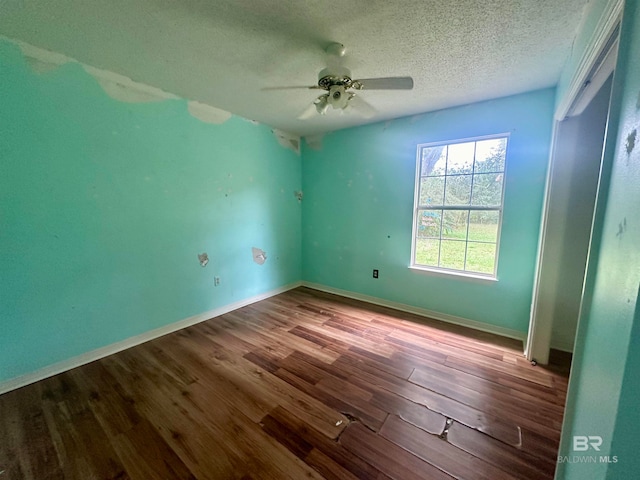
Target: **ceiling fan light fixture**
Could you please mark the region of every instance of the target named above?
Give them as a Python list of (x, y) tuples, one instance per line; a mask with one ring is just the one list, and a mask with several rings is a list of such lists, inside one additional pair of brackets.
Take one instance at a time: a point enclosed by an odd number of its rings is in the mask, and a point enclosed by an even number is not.
[(329, 106), (328, 99), (328, 95), (322, 95), (314, 102), (317, 112), (322, 115), (325, 115), (327, 111)]
[(328, 101), (331, 106), (335, 109), (345, 109), (348, 103), (350, 96), (343, 85), (335, 85), (330, 88), (328, 96)]

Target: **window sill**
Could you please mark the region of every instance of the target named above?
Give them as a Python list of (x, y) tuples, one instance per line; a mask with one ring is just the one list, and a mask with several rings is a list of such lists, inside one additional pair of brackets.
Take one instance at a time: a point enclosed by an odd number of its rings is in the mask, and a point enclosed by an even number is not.
[(410, 265), (408, 269), (421, 273), (450, 278), (458, 278), (462, 280), (466, 280), (493, 283), (498, 282), (498, 278), (477, 274), (453, 270), (437, 269), (414, 265)]

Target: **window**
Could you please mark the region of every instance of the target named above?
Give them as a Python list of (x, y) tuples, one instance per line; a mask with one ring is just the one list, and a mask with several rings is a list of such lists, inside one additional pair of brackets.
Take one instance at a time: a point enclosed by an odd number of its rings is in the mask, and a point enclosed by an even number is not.
[(419, 145), (417, 159), (412, 260), (412, 267), (484, 276), (495, 278), (502, 212), (507, 136), (503, 135), (449, 143)]

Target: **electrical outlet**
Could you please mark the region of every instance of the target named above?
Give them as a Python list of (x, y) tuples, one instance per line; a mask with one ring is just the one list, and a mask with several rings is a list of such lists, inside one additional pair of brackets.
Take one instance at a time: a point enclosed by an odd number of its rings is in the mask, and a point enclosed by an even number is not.
[(214, 286), (219, 286), (220, 284), (220, 277), (216, 276), (215, 278), (214, 276)]
[(373, 278), (377, 279), (378, 277), (379, 279), (379, 273), (378, 269), (374, 269), (373, 272)]

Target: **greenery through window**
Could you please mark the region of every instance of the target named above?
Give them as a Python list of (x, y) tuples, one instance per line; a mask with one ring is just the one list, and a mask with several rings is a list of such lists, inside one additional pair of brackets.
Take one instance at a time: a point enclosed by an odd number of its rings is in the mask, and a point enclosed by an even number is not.
[(414, 213), (413, 266), (466, 272), (495, 277), (497, 260), (497, 250), (501, 221), (507, 138), (502, 136), (455, 143), (420, 145), (418, 149), (418, 160), (415, 209)]

